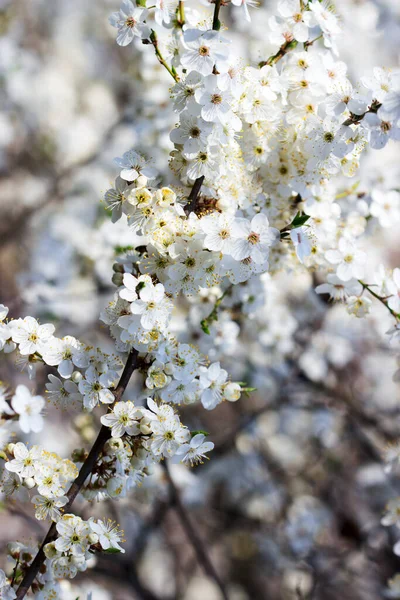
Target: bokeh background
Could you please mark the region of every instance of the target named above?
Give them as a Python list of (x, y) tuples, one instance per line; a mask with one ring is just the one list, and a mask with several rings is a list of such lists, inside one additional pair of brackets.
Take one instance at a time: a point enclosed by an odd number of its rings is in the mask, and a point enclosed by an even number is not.
[[(391, 381), (396, 364), (384, 335), (391, 323), (383, 307), (375, 307), (374, 316), (362, 321), (348, 315), (341, 306), (325, 304), (311, 289), (320, 282), (311, 272), (290, 270), (264, 280), (265, 295), (254, 297), (247, 315), (235, 314), (235, 296), (212, 329), (211, 339), (199, 331), (198, 323), (212, 306), (206, 297), (203, 306), (182, 306), (173, 326), (186, 340), (197, 343), (214, 360), (220, 360), (235, 378), (258, 389), (235, 405), (225, 403), (209, 414), (200, 407), (185, 407), (182, 420), (193, 429), (206, 429), (216, 446), (211, 461), (192, 470), (171, 464), (172, 487), (161, 467), (129, 498), (92, 506), (78, 501), (75, 508), (83, 517), (107, 515), (117, 520), (125, 530), (126, 554), (97, 558), (90, 569), (64, 585), (64, 599), (84, 598), (92, 590), (94, 600), (220, 600), (220, 591), (199, 564), (177, 509), (177, 492), (232, 600), (376, 600), (387, 595), (386, 581), (400, 570), (400, 559), (391, 552), (397, 531), (381, 527), (380, 519), (387, 500), (400, 494), (400, 475), (384, 473), (382, 457), (386, 444), (400, 440), (400, 387)], [(118, 47), (107, 16), (119, 7), (116, 0), (0, 0), (0, 301), (10, 307), (12, 318), (29, 314), (57, 325), (58, 335), (71, 334), (92, 344), (111, 348), (106, 328), (97, 318), (116, 288), (111, 284), (112, 266), (119, 249), (133, 242), (125, 223), (112, 224), (100, 200), (118, 173), (112, 159), (132, 147), (151, 156), (166, 183), (173, 177), (168, 168), (169, 132), (177, 121), (169, 101), (170, 81), (148, 46)], [(344, 29), (338, 47), (354, 82), (377, 66), (397, 67), (400, 53), (400, 3), (396, 0), (338, 0), (335, 5)], [(59, 411), (49, 405), (45, 431), (29, 440), (67, 457), (74, 448), (90, 444), (98, 429), (98, 416)], [(227, 5), (223, 16), (243, 64), (267, 58), (272, 52), (265, 33), (276, 2), (264, 0), (248, 25)], [(357, 183), (347, 201), (360, 202), (373, 187), (400, 188), (399, 150), (390, 143), (384, 150), (364, 155), (359, 175), (343, 182), (343, 191)], [(16, 539), (32, 544), (43, 537), (47, 525), (33, 520), (33, 507), (22, 498), (0, 506), (0, 546)], [(398, 226), (372, 232), (367, 250), (371, 265), (400, 266)], [(39, 370), (35, 383), (2, 355), (0, 359), (0, 378), (12, 387), (21, 382), (43, 394), (46, 373)], [(141, 382), (133, 382), (125, 397), (135, 399)], [(195, 2), (198, 13), (211, 14), (208, 3)], [(252, 295), (250, 283), (241, 293)]]

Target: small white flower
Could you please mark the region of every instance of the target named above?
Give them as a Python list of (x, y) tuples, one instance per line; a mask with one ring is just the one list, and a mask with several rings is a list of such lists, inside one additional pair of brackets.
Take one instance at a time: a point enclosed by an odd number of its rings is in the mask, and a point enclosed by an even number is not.
[(395, 498), (390, 500), (386, 506), (386, 512), (381, 520), (381, 524), (385, 526), (390, 526), (395, 525), (400, 526), (400, 498)]
[(125, 204), (129, 195), (131, 189), (127, 181), (118, 176), (115, 181), (115, 187), (107, 190), (105, 194), (105, 198), (106, 208), (112, 211), (112, 217), (111, 219), (113, 223), (117, 222), (121, 218)]
[(290, 236), (295, 248), (297, 256), (301, 263), (303, 263), (305, 258), (310, 255), (311, 251), (311, 246), (309, 237), (307, 233), (307, 227), (298, 227), (290, 230)]
[(336, 274), (341, 280), (346, 282), (353, 278), (359, 279), (363, 277), (364, 273), (364, 266), (367, 258), (365, 253), (357, 249), (354, 244), (345, 238), (341, 238), (338, 244), (338, 250), (330, 250), (325, 253), (326, 259), (332, 264), (337, 265), (337, 269)]
[(54, 325), (50, 324), (39, 325), (39, 323), (32, 317), (29, 316), (24, 319), (19, 319), (12, 322), (12, 340), (18, 344), (21, 355), (27, 355), (35, 353), (36, 351), (40, 353), (52, 337), (55, 329)]
[(205, 456), (206, 453), (211, 451), (214, 447), (214, 443), (205, 441), (204, 442), (205, 438), (204, 434), (197, 434), (191, 438), (190, 442), (182, 445), (177, 451), (177, 455), (184, 455), (181, 461), (185, 464), (189, 464), (192, 466), (199, 463), (202, 463), (204, 458), (209, 458)]
[(40, 472), (36, 473), (35, 477), (35, 481), (38, 486), (38, 493), (46, 497), (59, 497), (63, 495), (64, 491), (62, 483), (61, 484), (60, 474), (54, 471), (52, 466), (40, 466)]
[(227, 50), (226, 45), (221, 41), (219, 32), (215, 31), (208, 31), (204, 32), (196, 29), (186, 29), (184, 33), (184, 41), (186, 49), (181, 56), (181, 64), (188, 71), (195, 71), (204, 76), (210, 75), (217, 61), (225, 61), (227, 57)]
[(119, 544), (123, 532), (119, 530), (116, 524), (110, 520), (106, 522), (98, 519), (97, 521), (90, 519), (89, 521), (89, 525), (92, 531), (98, 536), (99, 542), (101, 546), (104, 550), (114, 549), (118, 550), (122, 553), (126, 552)]
[(160, 284), (153, 285), (152, 283), (148, 283), (139, 291), (139, 299), (131, 304), (131, 312), (135, 315), (140, 315), (140, 324), (146, 329), (151, 329), (157, 325), (164, 325), (169, 318), (172, 304), (165, 295), (164, 286)]
[(80, 381), (78, 386), (79, 390), (84, 396), (84, 405), (87, 410), (92, 410), (99, 402), (102, 403), (109, 404), (114, 402), (115, 398), (112, 392), (108, 389), (108, 383), (103, 375), (99, 375), (94, 367), (92, 366), (85, 371), (85, 378)]
[(162, 421), (154, 420), (151, 422), (151, 426), (153, 433), (150, 439), (151, 441), (151, 451), (156, 455), (161, 455), (165, 457), (174, 455), (182, 443), (185, 443), (190, 435), (189, 431), (184, 427), (181, 424), (177, 416), (172, 417)]
[(3, 570), (0, 569), (0, 598), (3, 600), (13, 600), (16, 598), (16, 594), (14, 590), (9, 583)]
[(82, 401), (82, 396), (79, 392), (77, 384), (69, 380), (63, 382), (58, 378), (51, 374), (48, 375), (50, 383), (45, 386), (50, 399), (57, 404), (59, 404), (62, 408), (66, 409), (75, 403)]
[(200, 383), (203, 389), (201, 396), (201, 401), (204, 407), (208, 410), (212, 410), (222, 401), (224, 390), (224, 385), (227, 379), (228, 374), (226, 370), (221, 369), (219, 361), (207, 367), (199, 367), (200, 377)]
[(36, 495), (30, 500), (35, 506), (35, 518), (39, 520), (44, 520), (49, 518), (53, 521), (57, 522), (61, 517), (61, 513), (59, 509), (67, 504), (68, 500), (67, 496), (53, 497), (47, 497), (40, 495)]
[(363, 296), (358, 297), (354, 296), (350, 296), (347, 301), (347, 309), (349, 313), (354, 315), (357, 317), (363, 317), (370, 313), (372, 302), (369, 298)]
[(129, 435), (138, 435), (140, 432), (138, 421), (142, 418), (142, 414), (141, 410), (135, 407), (132, 401), (121, 401), (116, 403), (111, 412), (101, 417), (101, 423), (106, 426), (111, 428), (111, 434), (113, 438), (120, 438), (126, 433)]
[(119, 11), (112, 14), (109, 18), (110, 24), (118, 29), (117, 40), (118, 45), (125, 46), (132, 42), (135, 36), (141, 39), (148, 39), (150, 35), (150, 29), (144, 22), (144, 21), (148, 15), (148, 11), (144, 7), (134, 6), (130, 0), (123, 0)]
[(0, 303), (0, 351), (2, 350), (6, 353), (10, 353), (16, 348), (16, 344), (12, 340), (12, 324), (3, 322), (7, 316), (9, 308)]
[(14, 410), (19, 416), (19, 425), (21, 430), (25, 433), (29, 433), (30, 431), (37, 432), (41, 431), (43, 427), (43, 418), (41, 414), (43, 408), (45, 404), (45, 399), (41, 396), (32, 396), (28, 388), (23, 385), (19, 385), (16, 389), (15, 393), (11, 400), (11, 405)]
[(81, 518), (71, 514), (65, 514), (57, 524), (56, 528), (59, 535), (55, 542), (55, 548), (61, 552), (70, 552), (73, 556), (78, 557), (85, 554), (86, 551), (90, 545), (88, 538), (90, 531), (89, 525), (83, 521)]
[(330, 0), (323, 0), (322, 2), (319, 0), (314, 0), (308, 4), (308, 6), (314, 17), (317, 23), (321, 29), (323, 33), (328, 35), (332, 35), (340, 33), (340, 29), (337, 16), (333, 11), (332, 4)]
[(178, 380), (173, 380), (165, 387), (160, 392), (160, 397), (165, 402), (170, 402), (174, 404), (191, 404), (195, 402), (199, 396), (201, 388), (198, 380), (194, 379), (193, 381), (184, 383)]
[(30, 451), (22, 442), (17, 442), (13, 448), (14, 459), (5, 463), (5, 468), (9, 471), (17, 474), (24, 478), (32, 477), (36, 474), (37, 464), (41, 455), (41, 449), (37, 446), (33, 446)]
[(268, 217), (261, 213), (254, 216), (251, 221), (243, 218), (235, 218), (232, 224), (232, 235), (234, 239), (232, 245), (230, 253), (236, 261), (240, 261), (244, 259), (251, 258), (255, 263), (260, 264), (264, 262), (268, 259), (270, 247), (276, 242), (279, 237), (279, 231), (269, 226)]
[(70, 378), (75, 368), (80, 362), (79, 358), (82, 350), (82, 344), (72, 336), (66, 336), (61, 339), (53, 338), (47, 343), (42, 353), (43, 359), (45, 363), (51, 366), (57, 366), (58, 373), (64, 378)]
[(344, 281), (334, 274), (327, 274), (327, 283), (321, 284), (315, 288), (316, 293), (321, 294), (329, 294), (332, 300), (337, 301), (343, 301), (350, 296), (359, 296), (362, 292), (363, 289), (361, 284), (355, 279), (351, 279), (347, 281)]
[(398, 141), (400, 140), (400, 128), (396, 124), (381, 118), (381, 113), (376, 114), (369, 112), (363, 117), (362, 126), (365, 128), (369, 135), (369, 142), (372, 149), (381, 149), (386, 146), (387, 142), (391, 139)]
[(183, 153), (186, 155), (196, 153), (207, 146), (207, 141), (212, 129), (212, 124), (207, 122), (201, 117), (191, 115), (188, 110), (181, 113), (179, 126), (173, 129), (170, 134), (171, 141), (175, 144), (183, 144)]
[(390, 227), (397, 223), (400, 219), (400, 193), (394, 190), (388, 191), (383, 191), (376, 189), (374, 189), (371, 194), (372, 202), (370, 208), (371, 215), (377, 218), (381, 226), (385, 228)]
[(123, 158), (115, 158), (114, 161), (121, 169), (120, 178), (129, 182), (136, 181), (141, 175), (149, 179), (154, 179), (157, 173), (155, 169), (147, 166), (147, 162), (144, 157), (133, 150), (124, 153)]
[(225, 213), (212, 213), (211, 215), (207, 215), (200, 219), (199, 224), (204, 233), (206, 234), (204, 240), (204, 248), (214, 251), (230, 254), (233, 241), (232, 232), (232, 228), (233, 216)]
[(218, 86), (216, 79), (214, 75), (211, 75), (205, 79), (203, 88), (196, 90), (195, 97), (197, 102), (202, 106), (201, 113), (202, 118), (207, 122), (220, 123), (224, 124), (228, 122), (232, 114), (231, 105), (232, 97), (229, 91), (222, 91)]
[(304, 11), (300, 3), (300, 0), (281, 0), (278, 5), (278, 10), (292, 31), (295, 39), (300, 42), (306, 42), (308, 39), (308, 31), (311, 21), (311, 13), (308, 11)]

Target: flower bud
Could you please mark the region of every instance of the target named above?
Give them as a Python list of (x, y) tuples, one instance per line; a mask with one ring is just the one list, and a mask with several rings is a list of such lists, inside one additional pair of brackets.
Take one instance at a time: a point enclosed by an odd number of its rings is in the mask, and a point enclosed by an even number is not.
[(72, 461), (75, 463), (80, 463), (84, 462), (87, 456), (87, 453), (85, 449), (81, 448), (79, 449), (75, 449), (72, 453)]
[(140, 460), (145, 460), (147, 456), (147, 453), (145, 449), (139, 448), (136, 452), (135, 456), (136, 455)]
[(43, 547), (44, 554), (46, 558), (53, 558), (56, 556), (58, 556), (58, 552), (56, 549), (56, 547), (55, 542), (48, 542), (50, 543), (46, 544), (44, 548)]
[(114, 273), (124, 273), (124, 268), (123, 264), (118, 263), (114, 263), (112, 268), (113, 268)]
[(13, 455), (13, 452), (16, 444), (14, 443), (9, 443), (6, 448), (6, 449), (8, 453)]
[(225, 386), (224, 391), (224, 398), (227, 400), (231, 402), (235, 402), (236, 401), (240, 398), (241, 394), (241, 387), (238, 383), (234, 383), (230, 382)]
[(146, 187), (147, 183), (148, 180), (146, 176), (142, 175), (140, 175), (136, 180), (136, 182), (135, 182), (138, 188), (142, 187)]
[(107, 441), (104, 447), (105, 452), (108, 453), (113, 454), (123, 449), (124, 448), (124, 444), (121, 438), (111, 438), (111, 439)]
[(97, 543), (98, 541), (98, 535), (94, 533), (90, 533), (88, 536), (88, 540), (91, 545), (93, 545)]
[(140, 431), (145, 435), (149, 435), (152, 431), (150, 427), (147, 423), (141, 423), (139, 427)]
[(71, 379), (74, 383), (78, 384), (83, 378), (83, 376), (81, 372), (79, 371), (74, 371), (71, 376)]
[(114, 273), (112, 277), (112, 283), (117, 286), (119, 287), (120, 286), (123, 284), (123, 274), (121, 273)]
[(135, 456), (131, 459), (130, 463), (133, 469), (140, 470), (142, 466), (142, 461), (136, 456)]
[(109, 495), (113, 498), (123, 496), (125, 492), (125, 485), (126, 481), (124, 477), (118, 475), (108, 480), (107, 485), (107, 491)]
[(31, 477), (24, 479), (23, 484), (27, 489), (32, 489), (34, 488), (36, 484), (34, 479)]

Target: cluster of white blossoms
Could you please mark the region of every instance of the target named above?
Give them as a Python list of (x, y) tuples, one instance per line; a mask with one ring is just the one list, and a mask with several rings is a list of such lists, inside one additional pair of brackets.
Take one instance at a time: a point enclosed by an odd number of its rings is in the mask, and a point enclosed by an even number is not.
[(29, 449), (21, 442), (7, 445), (7, 453), (10, 457), (5, 466), (6, 470), (2, 484), (5, 495), (10, 495), (22, 486), (35, 492), (31, 499), (35, 507), (35, 517), (39, 520), (44, 520), (49, 518), (53, 521), (58, 521), (61, 515), (60, 510), (67, 503), (68, 499), (65, 494), (71, 483), (77, 477), (78, 471), (74, 463), (67, 459), (61, 459), (57, 454), (48, 452), (36, 445)]
[[(56, 532), (44, 548), (47, 576), (37, 575), (38, 598), (48, 598), (57, 593), (57, 579), (73, 576), (85, 569), (92, 551), (120, 551), (121, 531), (113, 524), (63, 513), (79, 490), (89, 500), (123, 497), (143, 480), (159, 461), (177, 455), (185, 465), (200, 463), (213, 448), (203, 432), (191, 431), (180, 421), (178, 406), (200, 402), (209, 411), (224, 401), (236, 401), (247, 388), (243, 382), (232, 382), (219, 361), (210, 362), (200, 348), (180, 340), (170, 327), (181, 296), (195, 307), (213, 298), (212, 312), (195, 325), (208, 334), (224, 302), (250, 317), (270, 292), (268, 326), (259, 332), (261, 344), (285, 354), (291, 350), (291, 335), (298, 325), (278, 299), (268, 278), (281, 270), (307, 267), (321, 276), (316, 292), (346, 304), (349, 313), (361, 317), (369, 314), (373, 299), (386, 307), (395, 321), (390, 333), (393, 344), (400, 346), (400, 269), (388, 273), (382, 265), (371, 280), (364, 281), (368, 259), (365, 238), (371, 223), (385, 227), (400, 219), (400, 193), (394, 189), (379, 189), (342, 207), (340, 198), (353, 196), (355, 189), (338, 195), (333, 178), (354, 176), (366, 146), (377, 149), (400, 137), (400, 73), (378, 68), (355, 85), (347, 78), (347, 66), (337, 58), (335, 37), (339, 32), (339, 20), (326, 3), (315, 0), (280, 0), (267, 36), (277, 52), (256, 65), (242, 67), (219, 20), (220, 0), (215, 0), (213, 19), (199, 22), (195, 12), (158, 1), (152, 8), (125, 0), (109, 20), (117, 31), (117, 44), (141, 43), (145, 52), (152, 46), (158, 59), (172, 77), (171, 98), (179, 122), (169, 134), (173, 147), (170, 164), (176, 182), (166, 187), (148, 159), (133, 149), (114, 160), (121, 171), (104, 198), (113, 222), (123, 219), (132, 231), (132, 245), (124, 249), (114, 265), (115, 297), (100, 315), (115, 343), (115, 355), (85, 344), (71, 336), (56, 338), (53, 324), (40, 324), (32, 317), (8, 320), (8, 308), (0, 305), (0, 351), (17, 353), (17, 362), (33, 380), (38, 364), (53, 368), (46, 385), (48, 399), (68, 410), (73, 404), (89, 412), (100, 406), (101, 422), (107, 434), (87, 478), (73, 494), (70, 486), (88, 457), (84, 450), (73, 453), (73, 463), (35, 446), (30, 449), (21, 442), (9, 445), (2, 457), (5, 462), (4, 489), (10, 494), (22, 487), (34, 491), (35, 517), (55, 521)], [(33, 395), (26, 386), (18, 386), (13, 395), (0, 387), (0, 404), (6, 428), (17, 419), (23, 434), (42, 429), (44, 398)], [(131, 356), (138, 358), (133, 370), (142, 377), (141, 397), (147, 397), (147, 408), (122, 399), (117, 390)], [(166, 61), (155, 29), (165, 30), (173, 56)], [(232, 2), (249, 21), (255, 2), (242, 0)], [(221, 325), (235, 339), (237, 323), (221, 316)], [(14, 598), (12, 588), (4, 578), (4, 597)], [(280, 319), (287, 324), (283, 334)]]

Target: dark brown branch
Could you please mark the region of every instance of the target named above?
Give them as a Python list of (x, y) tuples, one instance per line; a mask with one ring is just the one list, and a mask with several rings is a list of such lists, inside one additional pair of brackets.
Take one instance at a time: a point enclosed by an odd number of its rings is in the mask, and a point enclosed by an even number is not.
[(196, 179), (194, 183), (191, 191), (188, 197), (188, 201), (185, 207), (185, 212), (188, 214), (196, 209), (197, 200), (205, 177), (202, 176)]
[(196, 554), (198, 561), (205, 573), (213, 580), (220, 590), (224, 600), (229, 600), (225, 585), (219, 576), (206, 550), (203, 542), (193, 525), (186, 509), (180, 497), (179, 492), (175, 485), (170, 473), (167, 462), (163, 460), (162, 465), (168, 480), (171, 499), (171, 504), (177, 512), (188, 539), (192, 546)]
[[(196, 210), (197, 200), (205, 177), (201, 176), (195, 180), (191, 191), (188, 198), (188, 201), (185, 207), (185, 211), (188, 215), (191, 212)], [(223, 0), (215, 0), (215, 5), (214, 9), (212, 29), (216, 31), (220, 29), (219, 13), (222, 1)]]
[[(111, 437), (111, 430), (103, 425), (90, 451), (88, 456), (82, 466), (77, 477), (66, 494), (69, 500), (64, 509), (65, 514), (69, 512), (76, 497), (87, 478), (92, 472), (106, 441)], [(55, 539), (57, 534), (56, 529), (56, 524), (53, 523), (41, 545), (37, 554), (28, 569), (16, 593), (16, 600), (22, 600), (25, 596), (35, 579), (41, 566), (45, 560), (44, 547)], [(115, 401), (119, 401), (122, 396), (137, 365), (137, 358), (138, 354), (136, 350), (132, 350), (128, 358), (116, 389), (114, 393)]]

